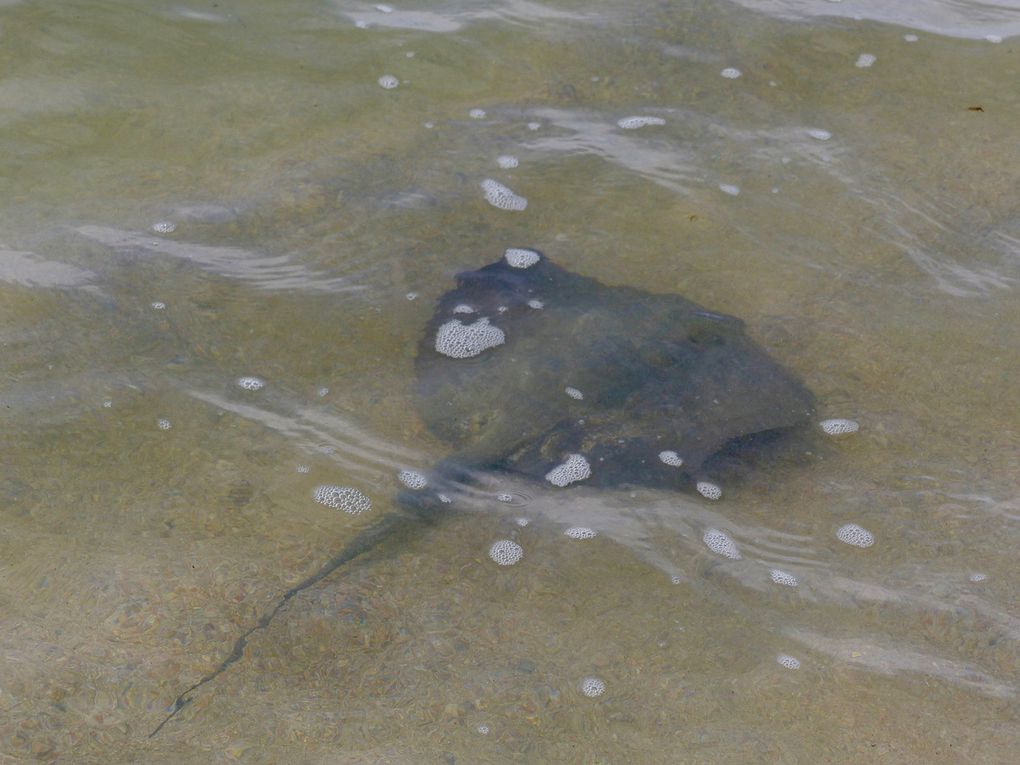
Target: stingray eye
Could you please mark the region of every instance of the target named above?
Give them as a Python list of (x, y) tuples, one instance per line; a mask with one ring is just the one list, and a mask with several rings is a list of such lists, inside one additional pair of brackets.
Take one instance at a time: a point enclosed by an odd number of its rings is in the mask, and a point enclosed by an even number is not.
[(691, 328), (687, 339), (693, 344), (699, 346), (705, 346), (714, 345), (720, 343), (722, 339), (721, 335), (716, 328), (710, 325), (699, 324)]

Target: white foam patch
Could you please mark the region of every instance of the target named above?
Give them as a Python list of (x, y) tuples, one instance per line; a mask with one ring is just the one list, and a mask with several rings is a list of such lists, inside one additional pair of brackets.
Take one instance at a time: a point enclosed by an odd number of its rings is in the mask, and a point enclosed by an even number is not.
[(443, 493), (438, 493), (437, 497), (442, 503), (447, 504), (451, 504), (453, 500), (447, 495)]
[(469, 111), (469, 117), (478, 120), (483, 119), (487, 116), (485, 110), (480, 108), (474, 108)]
[(583, 400), (584, 398), (583, 392), (576, 388), (572, 387), (566, 387), (565, 392), (568, 396), (576, 400)]
[(502, 155), (497, 158), (497, 165), (503, 169), (510, 169), (517, 168), (519, 164), (519, 161), (517, 157), (510, 155)]
[(720, 191), (732, 196), (739, 195), (740, 191), (740, 187), (736, 185), (730, 184), (720, 184), (719, 187)]
[(741, 559), (741, 555), (734, 541), (727, 534), (717, 529), (711, 528), (706, 530), (703, 536), (703, 541), (708, 548), (713, 552), (724, 557), (735, 560)]
[(499, 540), (491, 545), (488, 552), (490, 558), (500, 566), (509, 566), (514, 565), (522, 559), (523, 555), (523, 548), (518, 544), (510, 540)]
[(102, 402), (102, 406), (105, 408), (112, 408), (113, 404), (112, 400), (107, 399)]
[(329, 393), (329, 387), (322, 387), (317, 390), (317, 395), (320, 397), (326, 397)]
[(674, 467), (679, 467), (683, 465), (683, 460), (676, 451), (666, 450), (657, 454), (660, 461), (667, 465)]
[(523, 517), (519, 517), (514, 520), (516, 525), (523, 528), (530, 524), (530, 519)]
[(424, 475), (416, 471), (410, 470), (403, 470), (398, 474), (398, 478), (404, 485), (413, 490), (419, 490), (424, 488), (429, 484)]
[(501, 328), (490, 325), (488, 318), (482, 318), (471, 324), (464, 324), (459, 320), (455, 319), (440, 326), (437, 332), (435, 343), (436, 351), (449, 357), (458, 359), (474, 357), (489, 349), (505, 344), (505, 334)]
[(771, 580), (775, 583), (783, 586), (796, 587), (799, 582), (795, 575), (792, 574), (779, 569), (771, 569), (770, 574)]
[(857, 524), (847, 524), (838, 528), (836, 536), (842, 543), (861, 548), (867, 548), (872, 546), (875, 541), (873, 534)]
[(358, 515), (371, 509), (371, 500), (363, 493), (357, 489), (349, 487), (342, 487), (334, 485), (321, 485), (313, 491), (313, 499), (318, 503), (331, 508), (340, 509), (351, 515)]
[(841, 418), (825, 419), (819, 423), (822, 430), (829, 435), (840, 435), (856, 433), (859, 429), (859, 423), (853, 420)]
[(260, 378), (252, 376), (244, 376), (236, 379), (236, 384), (241, 388), (248, 391), (258, 391), (265, 387), (265, 382)]
[(780, 654), (776, 659), (777, 663), (788, 669), (795, 670), (799, 669), (801, 667), (801, 663), (799, 660), (792, 656), (784, 654)]
[(460, 304), (455, 306), (453, 310), (453, 314), (471, 314), (475, 313), (475, 309), (468, 305), (464, 304)]
[(595, 698), (603, 695), (606, 690), (606, 685), (604, 681), (596, 677), (588, 677), (583, 679), (580, 685), (580, 690), (583, 695), (590, 698)]
[(699, 481), (696, 485), (696, 490), (704, 497), (711, 500), (717, 500), (721, 498), (722, 494), (721, 488), (716, 484), (706, 481)]
[(543, 301), (536, 299), (530, 299), (526, 304), (531, 308), (537, 310), (543, 309), (544, 305)]
[(527, 125), (528, 129), (532, 131), (538, 131), (542, 126), (540, 122), (528, 122)]
[(388, 5), (382, 4), (376, 4), (375, 9), (382, 13), (389, 14), (394, 12), (394, 8)]
[(1003, 41), (1003, 37), (999, 35), (995, 34), (989, 34), (984, 37), (986, 41), (994, 44), (998, 44)]
[(378, 80), (378, 84), (385, 89), (394, 89), (398, 87), (399, 81), (394, 75), (383, 75)]
[(594, 538), (598, 536), (598, 532), (588, 527), (570, 527), (564, 531), (564, 535), (571, 539), (580, 540), (586, 540)]
[(157, 427), (161, 430), (166, 431), (172, 429), (172, 424), (170, 420), (165, 418), (161, 418), (157, 420)]
[(875, 55), (868, 53), (861, 53), (855, 63), (856, 68), (869, 68), (877, 61), (877, 57)]
[(528, 268), (538, 263), (541, 257), (539, 253), (533, 250), (522, 248), (510, 248), (505, 251), (504, 256), (508, 264), (515, 268)]
[(527, 199), (517, 194), (504, 185), (492, 179), (485, 179), (481, 184), (486, 201), (491, 205), (499, 209), (511, 211), (524, 211), (527, 206)]
[(728, 79), (736, 79), (741, 77), (742, 73), (738, 68), (729, 67), (724, 69), (720, 72), (721, 76)]
[(902, 38), (907, 42), (917, 42), (919, 38), (916, 34), (906, 34)]
[(513, 495), (508, 493), (501, 493), (497, 495), (496, 499), (501, 502), (505, 503), (509, 503), (513, 501)]
[(570, 454), (564, 463), (554, 468), (546, 474), (545, 479), (554, 485), (560, 487), (564, 487), (572, 483), (587, 479), (591, 476), (590, 465), (582, 454)]
[(983, 573), (976, 572), (970, 574), (968, 578), (970, 582), (975, 583), (983, 582), (987, 579), (987, 575)]
[(172, 234), (176, 229), (176, 224), (170, 221), (160, 221), (152, 224), (151, 229), (155, 232), (161, 234)]
[(153, 310), (161, 311), (166, 309), (166, 305), (165, 302), (159, 301), (155, 301), (150, 304)]
[(302, 464), (296, 467), (296, 471), (300, 474), (306, 474), (310, 473), (310, 466)]
[(649, 126), (661, 126), (666, 124), (664, 119), (658, 117), (644, 116), (631, 116), (621, 119), (616, 123), (620, 128), (630, 130), (637, 129)]
[(807, 130), (808, 135), (813, 138), (820, 141), (829, 141), (832, 137), (831, 131), (816, 128)]

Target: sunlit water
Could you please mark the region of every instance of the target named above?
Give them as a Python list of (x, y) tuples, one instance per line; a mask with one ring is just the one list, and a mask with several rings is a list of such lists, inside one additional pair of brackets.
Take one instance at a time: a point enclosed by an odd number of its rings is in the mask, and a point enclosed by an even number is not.
[[(0, 638), (0, 760), (98, 763), (1015, 762), (1020, 748), (1020, 624), (1016, 556), (1020, 535), (1020, 189), (1018, 3), (753, 0), (727, 2), (422, 2), (181, 2), (0, 3)], [(372, 521), (391, 511), (410, 471), (426, 473), (451, 450), (426, 430), (414, 406), (414, 354), (435, 302), (459, 272), (497, 260), (507, 247), (537, 247), (562, 266), (610, 284), (678, 294), (747, 321), (749, 333), (816, 393), (819, 419), (854, 419), (858, 433), (811, 435), (812, 453), (726, 486), (716, 502), (688, 492), (544, 486), (495, 478), (453, 498), (447, 518), (392, 540), (293, 597), (235, 661), (153, 736), (177, 696), (223, 662), (241, 635)]]

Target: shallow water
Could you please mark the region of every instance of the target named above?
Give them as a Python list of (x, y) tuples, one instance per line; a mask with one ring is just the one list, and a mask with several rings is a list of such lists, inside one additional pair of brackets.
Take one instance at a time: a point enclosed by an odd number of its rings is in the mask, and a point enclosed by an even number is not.
[[(429, 2), (401, 4), (244, 2), (0, 3), (0, 460), (0, 751), (3, 761), (327, 763), (648, 762), (1014, 762), (1020, 747), (1016, 549), (1020, 536), (1020, 247), (1017, 4), (928, 0), (895, 17), (876, 2)], [(426, 430), (415, 410), (413, 360), (422, 329), (456, 273), (494, 261), (510, 246), (537, 247), (563, 266), (607, 283), (681, 295), (746, 321), (749, 333), (816, 392), (820, 418), (852, 417), (861, 431), (835, 439), (817, 433), (807, 454), (726, 486), (718, 503), (689, 492), (544, 487), (507, 480), (462, 497), (447, 519), (400, 537), (293, 597), (243, 653), (151, 738), (179, 694), (223, 662), (239, 637), (366, 526), (393, 508), (402, 469), (426, 471), (450, 451)], [(313, 501), (321, 484), (355, 487), (372, 499), (372, 512), (351, 516)], [(483, 196), (489, 178), (528, 200), (523, 211), (497, 210)], [(487, 554), (497, 539), (515, 539), (525, 554), (516, 566), (498, 567)], [(868, 549), (842, 544), (836, 530), (853, 522), (875, 535)], [(712, 553), (704, 538), (714, 528), (734, 543), (740, 560)], [(601, 697), (581, 693), (587, 677), (605, 682)], [(618, 125), (629, 116), (661, 119), (632, 130)], [(580, 525), (600, 534), (575, 540), (562, 532)], [(266, 381), (259, 391), (236, 385), (243, 375)]]

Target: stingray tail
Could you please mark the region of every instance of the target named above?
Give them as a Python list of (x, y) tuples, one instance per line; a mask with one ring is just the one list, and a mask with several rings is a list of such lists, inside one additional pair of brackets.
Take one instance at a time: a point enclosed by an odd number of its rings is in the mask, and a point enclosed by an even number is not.
[(250, 637), (257, 631), (265, 630), (276, 616), (294, 596), (323, 580), (345, 565), (386, 543), (391, 547), (397, 542), (420, 532), (423, 524), (431, 525), (439, 511), (447, 506), (431, 492), (415, 492), (405, 491), (398, 498), (398, 509), (383, 516), (361, 531), (313, 574), (283, 593), (272, 609), (266, 612), (236, 640), (231, 651), (216, 667), (185, 690), (174, 700), (163, 720), (148, 736), (153, 737), (189, 703), (198, 689), (214, 680), (232, 665), (242, 659)]

